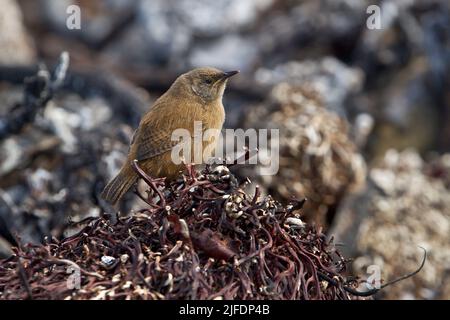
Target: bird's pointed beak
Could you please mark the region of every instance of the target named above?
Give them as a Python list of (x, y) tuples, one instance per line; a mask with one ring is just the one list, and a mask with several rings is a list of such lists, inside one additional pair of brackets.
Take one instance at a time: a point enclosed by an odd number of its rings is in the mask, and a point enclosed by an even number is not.
[(234, 71), (228, 71), (223, 73), (223, 79), (227, 79), (239, 73), (241, 71), (236, 70)]

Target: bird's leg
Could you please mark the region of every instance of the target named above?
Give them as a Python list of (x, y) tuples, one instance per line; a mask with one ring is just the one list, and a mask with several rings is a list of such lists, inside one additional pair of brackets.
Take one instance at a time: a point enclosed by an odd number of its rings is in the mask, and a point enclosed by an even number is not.
[(167, 206), (166, 205), (165, 197), (163, 195), (156, 184), (154, 179), (148, 175), (139, 167), (138, 162), (137, 160), (133, 160), (132, 165), (133, 168), (140, 177), (145, 181), (147, 185), (151, 187), (155, 193), (159, 196), (162, 208), (163, 207)]

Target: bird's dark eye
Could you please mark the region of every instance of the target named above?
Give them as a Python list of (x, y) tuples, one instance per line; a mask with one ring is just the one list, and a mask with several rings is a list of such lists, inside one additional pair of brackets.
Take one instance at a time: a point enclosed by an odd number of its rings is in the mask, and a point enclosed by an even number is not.
[(214, 81), (210, 78), (208, 78), (203, 81), (207, 84), (212, 84), (213, 82)]

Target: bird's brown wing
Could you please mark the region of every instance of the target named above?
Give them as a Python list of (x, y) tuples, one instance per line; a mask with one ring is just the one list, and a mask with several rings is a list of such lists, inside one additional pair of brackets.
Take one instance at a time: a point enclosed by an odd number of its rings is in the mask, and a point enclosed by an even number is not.
[(161, 130), (157, 130), (150, 128), (146, 127), (144, 128), (138, 128), (133, 136), (132, 141), (132, 145), (134, 145), (136, 151), (135, 158), (139, 161), (149, 159), (162, 154), (170, 150), (180, 142), (171, 140), (171, 132)]

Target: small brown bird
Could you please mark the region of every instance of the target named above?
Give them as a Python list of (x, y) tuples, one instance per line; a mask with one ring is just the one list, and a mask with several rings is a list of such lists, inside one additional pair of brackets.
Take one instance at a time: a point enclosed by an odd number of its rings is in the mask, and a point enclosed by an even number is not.
[[(222, 101), (223, 95), (228, 78), (238, 73), (238, 71), (224, 72), (214, 68), (205, 67), (195, 69), (178, 77), (168, 90), (160, 97), (143, 117), (132, 139), (129, 153), (126, 161), (117, 176), (109, 182), (101, 194), (104, 199), (115, 205), (139, 178), (132, 167), (132, 161), (137, 160), (141, 168), (152, 177), (166, 177), (169, 181), (174, 179), (183, 168), (183, 164), (175, 164), (172, 160), (171, 151), (178, 142), (172, 140), (172, 133), (177, 129), (187, 129), (193, 137), (195, 121), (200, 121), (203, 130), (212, 129), (221, 130), (225, 117), (225, 113)], [(217, 143), (216, 139), (212, 138), (202, 142), (203, 151), (210, 143)], [(192, 158), (186, 162), (193, 163)]]

